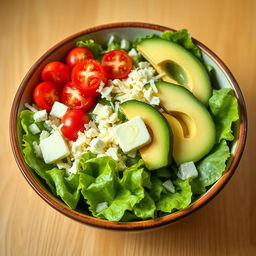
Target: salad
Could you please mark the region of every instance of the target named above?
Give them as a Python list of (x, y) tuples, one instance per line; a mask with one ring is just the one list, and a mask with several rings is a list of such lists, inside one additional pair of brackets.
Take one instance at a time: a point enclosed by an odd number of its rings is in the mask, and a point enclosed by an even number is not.
[(48, 63), (41, 72), (41, 82), (35, 85), (32, 102), (25, 104), (26, 109), (21, 111), (19, 117), (23, 132), (23, 153), (26, 163), (47, 185), (52, 194), (61, 200), (69, 207), (94, 217), (117, 222), (134, 221), (157, 218), (188, 207), (202, 194), (206, 192), (223, 174), (227, 168), (227, 162), (231, 155), (229, 144), (234, 140), (233, 131), (234, 122), (239, 120), (237, 99), (230, 88), (214, 89), (211, 81), (213, 68), (204, 63), (200, 49), (193, 42), (187, 30), (181, 30), (176, 32), (166, 31), (159, 35), (152, 34), (129, 41), (112, 35), (104, 46), (91, 39), (77, 41), (73, 48), (66, 53), (65, 60), (58, 60)]

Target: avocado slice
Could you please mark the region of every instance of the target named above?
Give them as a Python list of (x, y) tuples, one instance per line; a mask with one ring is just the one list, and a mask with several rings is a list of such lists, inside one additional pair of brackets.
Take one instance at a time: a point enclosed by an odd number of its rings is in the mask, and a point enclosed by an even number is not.
[(144, 161), (146, 166), (149, 170), (153, 170), (161, 168), (166, 166), (171, 163), (172, 155), (172, 133), (166, 120), (160, 112), (149, 104), (135, 100), (130, 100), (121, 104), (120, 107), (122, 111), (129, 120), (139, 115), (143, 120), (147, 127), (151, 136), (151, 143), (139, 149), (141, 157)]
[(191, 161), (195, 162), (199, 160), (211, 150), (216, 140), (216, 129), (212, 118), (206, 107), (194, 97), (192, 93), (186, 89), (178, 85), (165, 82), (157, 82), (156, 86), (158, 90), (158, 96), (160, 99), (160, 105), (168, 112), (163, 114), (167, 120), (173, 132), (173, 157), (177, 164)]
[(192, 92), (203, 104), (207, 105), (212, 92), (210, 79), (206, 69), (200, 61), (191, 53), (181, 46), (177, 44), (170, 41), (158, 38), (154, 38), (150, 39), (146, 39), (137, 45), (137, 49), (154, 67), (158, 73), (166, 73), (162, 78), (164, 81), (180, 85), (186, 88)]

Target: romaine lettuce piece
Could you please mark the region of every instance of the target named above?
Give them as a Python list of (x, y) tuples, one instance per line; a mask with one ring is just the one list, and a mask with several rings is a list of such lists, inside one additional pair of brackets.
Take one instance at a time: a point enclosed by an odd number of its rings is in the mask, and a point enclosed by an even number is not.
[(57, 195), (72, 209), (75, 209), (80, 198), (79, 175), (77, 174), (71, 174), (70, 176), (66, 176), (65, 170), (61, 170), (57, 168), (53, 168), (53, 169), (46, 172), (51, 178), (55, 186)]
[(223, 140), (218, 144), (216, 145), (208, 155), (196, 164), (196, 165), (198, 172), (198, 177), (192, 181), (192, 190), (194, 194), (201, 194), (207, 191), (206, 187), (211, 185), (217, 181), (222, 175), (225, 172), (226, 168), (226, 162), (230, 155), (229, 148), (225, 140)]
[(219, 142), (223, 139), (231, 141), (235, 138), (234, 137), (232, 133), (232, 123), (238, 120), (239, 118), (238, 107), (238, 103), (236, 97), (235, 97), (231, 88), (224, 88), (217, 90), (213, 90), (213, 95), (209, 100), (209, 106), (211, 111), (213, 115), (216, 126), (217, 138), (217, 142)]
[(175, 210), (180, 210), (185, 208), (188, 207), (191, 202), (192, 194), (190, 182), (190, 179), (184, 180), (184, 181), (180, 179), (176, 179), (173, 183), (175, 187), (176, 192), (174, 193), (167, 192), (167, 193), (162, 195), (160, 199), (156, 204), (157, 210), (160, 211), (167, 213), (171, 213)]
[[(28, 128), (34, 121), (34, 112), (33, 112), (29, 110), (23, 110), (20, 114), (19, 116), (22, 127), (24, 131), (23, 140), (23, 148), (22, 150), (24, 155), (24, 159), (27, 164), (45, 181), (53, 193), (56, 195), (56, 191), (53, 185), (54, 185), (52, 181), (50, 176), (48, 175), (46, 171), (51, 169), (54, 168), (54, 165), (45, 164), (45, 162), (41, 159), (37, 157), (34, 151), (33, 144), (34, 141), (38, 143), (39, 145), (39, 134), (32, 134), (32, 133)], [(45, 130), (45, 129), (42, 123), (38, 122), (37, 124), (38, 126), (41, 130)]]

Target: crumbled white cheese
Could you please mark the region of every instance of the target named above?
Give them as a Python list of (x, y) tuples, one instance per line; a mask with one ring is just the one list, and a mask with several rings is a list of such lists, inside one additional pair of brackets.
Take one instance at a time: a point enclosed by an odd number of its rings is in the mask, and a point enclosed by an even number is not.
[(138, 56), (139, 55), (135, 48), (132, 48), (128, 53), (129, 56), (134, 57)]
[(67, 111), (68, 109), (68, 107), (64, 104), (57, 101), (55, 101), (52, 107), (50, 114), (52, 116), (54, 116), (61, 119)]
[(35, 134), (33, 135), (40, 133), (41, 131), (38, 126), (34, 123), (30, 124), (32, 125), (28, 125), (30, 126), (28, 127), (32, 134)]
[(27, 103), (24, 104), (26, 108), (27, 108), (33, 112), (35, 112), (35, 114), (38, 110), (36, 106), (36, 105), (33, 104), (31, 105)]
[(194, 163), (194, 162), (191, 161), (191, 162), (182, 163), (179, 167), (177, 175), (180, 179), (185, 180), (189, 178), (194, 178), (198, 176), (198, 172), (196, 167)]
[(165, 187), (167, 191), (172, 192), (170, 193), (175, 193), (175, 188), (171, 180), (169, 179), (167, 180), (166, 181), (162, 183), (163, 187)]
[(130, 46), (130, 42), (128, 40), (124, 39), (122, 39), (120, 43), (120, 49), (124, 50), (128, 50)]
[(149, 82), (152, 89), (156, 94), (158, 91), (157, 86), (156, 88), (154, 80), (151, 79)]
[(64, 163), (64, 162), (60, 160), (56, 162), (56, 164), (59, 169), (69, 170), (71, 167), (68, 163)]
[(103, 153), (103, 150), (105, 146), (105, 143), (99, 138), (95, 138), (91, 140), (90, 144), (90, 148), (92, 153), (97, 153), (95, 154)]
[(70, 174), (72, 174), (73, 172), (73, 174), (77, 172), (78, 168), (78, 165), (79, 161), (77, 158), (73, 163), (71, 167), (72, 168), (67, 169), (67, 173)]
[(34, 118), (35, 122), (41, 122), (47, 120), (48, 116), (46, 110), (41, 110), (34, 113)]
[(118, 155), (117, 150), (119, 150), (115, 147), (116, 148), (112, 147), (110, 148), (106, 151), (106, 155), (107, 155), (111, 157), (115, 160), (118, 160)]
[(157, 107), (160, 103), (160, 101), (159, 97), (154, 96), (150, 99), (149, 103), (152, 105), (156, 105)]
[(142, 69), (150, 67), (150, 63), (145, 61), (141, 61), (143, 62), (139, 62), (138, 65), (139, 68)]
[[(118, 107), (116, 104), (119, 103), (125, 102), (125, 101), (134, 99), (136, 100), (143, 101), (150, 104), (159, 105), (160, 101), (161, 100), (157, 100), (157, 89), (154, 82), (159, 80), (155, 75), (156, 71), (154, 69), (148, 62), (140, 62), (138, 68), (134, 69), (129, 73), (128, 78), (121, 80), (117, 79), (109, 80), (107, 87), (100, 86), (98, 90), (101, 94), (102, 97), (108, 100), (114, 100), (116, 101), (115, 105)], [(100, 106), (95, 108), (94, 115), (101, 110)], [(148, 84), (151, 85), (148, 87), (144, 87)], [(116, 108), (114, 112), (117, 112)]]
[[(97, 90), (101, 95), (101, 97), (109, 100), (111, 105), (105, 105), (98, 103), (94, 108), (92, 112), (95, 116), (94, 120), (85, 125), (85, 132), (78, 132), (78, 139), (74, 142), (70, 142), (70, 145), (72, 157), (76, 161), (84, 152), (93, 152), (97, 154), (97, 157), (109, 156), (118, 161), (118, 169), (122, 170), (126, 168), (125, 162), (126, 158), (125, 154), (121, 151), (116, 137), (114, 133), (114, 129), (120, 122), (118, 115), (119, 111), (119, 105), (125, 101), (133, 99), (145, 102), (157, 106), (159, 105), (160, 101), (157, 95), (157, 90), (155, 83), (164, 74), (156, 75), (155, 69), (146, 61), (138, 63), (138, 67), (132, 70), (126, 79), (118, 80), (120, 79), (109, 80), (107, 86), (102, 82)], [(137, 50), (133, 49), (128, 53), (134, 56), (138, 55)], [(72, 166), (68, 172), (72, 173), (76, 172), (76, 167)], [(136, 153), (132, 152), (129, 157), (136, 157)]]

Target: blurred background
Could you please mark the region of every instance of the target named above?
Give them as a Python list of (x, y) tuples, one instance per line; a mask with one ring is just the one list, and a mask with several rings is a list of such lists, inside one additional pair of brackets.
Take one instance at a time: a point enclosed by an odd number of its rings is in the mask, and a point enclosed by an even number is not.
[[(112, 255), (247, 255), (256, 255), (256, 196), (255, 189), (256, 171), (255, 150), (256, 146), (254, 133), (256, 129), (255, 123), (256, 71), (256, 0), (217, 0), (213, 1), (197, 0), (190, 1), (158, 0), (131, 0), (127, 1), (117, 0), (75, 0), (71, 1), (59, 0), (0, 0), (0, 22), (1, 26), (0, 45), (0, 101), (2, 106), (0, 132), (0, 196), (0, 255)], [(30, 67), (45, 51), (64, 38), (74, 33), (92, 26), (122, 21), (137, 21), (153, 23), (177, 29), (187, 28), (193, 37), (202, 42), (217, 54), (231, 70), (241, 88), (246, 100), (249, 117), (249, 131), (246, 148), (242, 160), (236, 173), (224, 190), (210, 203), (195, 214), (179, 222), (160, 230), (143, 233), (121, 233), (98, 230), (79, 224), (55, 211), (40, 198), (36, 194), (26, 182), (19, 171), (12, 154), (9, 141), (8, 125), (11, 104), (18, 86)]]

